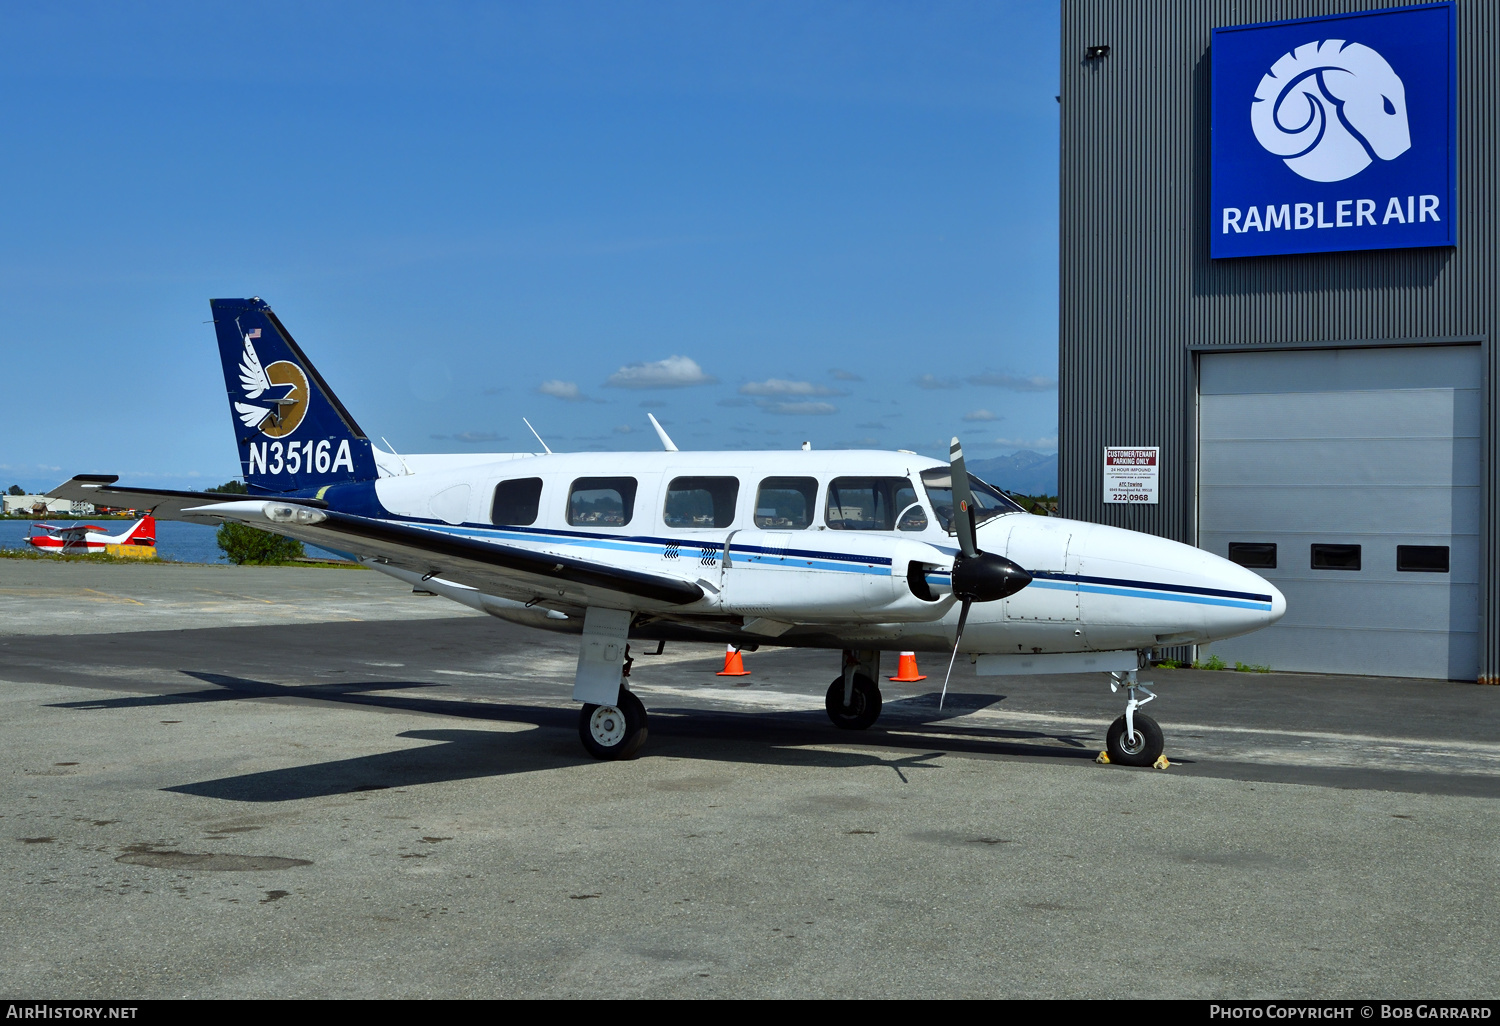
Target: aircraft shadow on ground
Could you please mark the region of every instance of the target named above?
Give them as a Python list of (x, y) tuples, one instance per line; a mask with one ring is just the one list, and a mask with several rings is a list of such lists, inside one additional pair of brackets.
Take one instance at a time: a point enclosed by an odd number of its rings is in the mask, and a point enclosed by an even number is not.
[[(240, 802), (278, 802), (591, 764), (576, 738), (578, 715), (573, 709), (537, 704), (438, 699), (389, 692), (446, 688), (443, 684), (398, 681), (350, 682), (291, 686), (203, 671), (182, 672), (213, 686), (199, 691), (55, 703), (54, 708), (98, 711), (273, 698), (293, 698), (535, 727), (518, 731), (443, 729), (407, 731), (396, 736), (437, 743), (379, 754), (228, 777), (171, 787), (167, 791)], [(951, 693), (940, 711), (935, 693), (888, 701), (881, 722), (868, 731), (838, 731), (821, 711), (732, 710), (653, 705), (650, 740), (641, 758), (664, 755), (710, 761), (834, 769), (885, 766), (905, 782), (908, 771), (935, 769), (929, 761), (948, 753), (1077, 759), (1093, 759), (1097, 737), (955, 724), (952, 719), (1003, 701), (1003, 695)], [(889, 758), (875, 752), (831, 751), (810, 745), (920, 750), (920, 754)], [(935, 728), (943, 737), (922, 736), (923, 727)]]

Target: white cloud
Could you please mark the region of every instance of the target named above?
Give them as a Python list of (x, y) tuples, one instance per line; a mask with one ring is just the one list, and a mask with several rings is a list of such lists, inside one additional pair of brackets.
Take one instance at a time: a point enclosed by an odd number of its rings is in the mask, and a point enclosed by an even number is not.
[(633, 428), (629, 425), (619, 425), (614, 428), (614, 432), (620, 434), (629, 434), (633, 432)]
[(741, 395), (754, 396), (795, 396), (800, 397), (837, 395), (841, 393), (826, 386), (816, 385), (810, 382), (771, 378), (763, 382), (752, 382), (741, 386), (738, 391)]
[(829, 373), (834, 379), (842, 381), (862, 382), (865, 378), (853, 372), (837, 368), (829, 369)]
[(1057, 390), (1058, 385), (1057, 379), (1040, 375), (1024, 376), (1007, 373), (988, 372), (967, 378), (969, 384), (996, 387), (1018, 392), (1041, 392)]
[(1057, 451), (1058, 443), (1057, 436), (1027, 439), (1023, 438), (994, 438), (990, 444), (1001, 447), (1017, 449), (1026, 449), (1045, 452)]
[(706, 374), (696, 361), (688, 357), (674, 355), (659, 361), (630, 364), (622, 367), (609, 377), (605, 384), (609, 387), (634, 388), (673, 388), (716, 383), (717, 379)]
[(928, 390), (954, 389), (960, 387), (959, 382), (948, 378), (939, 378), (929, 373), (916, 378), (913, 383), (920, 388)]
[(469, 431), (465, 432), (457, 433), (451, 437), (456, 441), (468, 443), (488, 442), (501, 440), (502, 437), (493, 432), (479, 431)]
[(1004, 418), (988, 410), (980, 409), (964, 414), (962, 420), (966, 422), (986, 422), (1003, 420)]
[(542, 394), (567, 401), (576, 402), (584, 401), (585, 398), (575, 382), (558, 380), (546, 380), (538, 386), (537, 391)]
[(778, 415), (800, 416), (819, 415), (829, 415), (837, 412), (837, 407), (829, 403), (812, 401), (791, 401), (773, 402), (764, 400), (756, 404), (765, 412)]

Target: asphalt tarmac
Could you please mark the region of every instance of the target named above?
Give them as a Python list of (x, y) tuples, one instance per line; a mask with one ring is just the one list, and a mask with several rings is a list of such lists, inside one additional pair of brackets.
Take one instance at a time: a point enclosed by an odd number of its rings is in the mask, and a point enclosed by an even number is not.
[(949, 996), (1480, 998), (1496, 996), (1500, 689), (1469, 684), (1319, 676), (1160, 670), (1154, 676), (1171, 769), (1139, 770), (1094, 764), (1106, 726), (1124, 707), (1099, 676), (977, 679), (961, 660), (944, 710), (937, 709), (941, 661), (924, 657), (925, 682), (885, 685), (886, 713), (869, 732), (837, 731), (821, 710), (838, 654), (765, 649), (745, 656), (751, 677), (718, 678), (722, 649), (669, 644), (661, 657), (637, 653), (632, 685), (650, 710), (650, 738), (638, 760), (599, 764), (582, 753), (569, 689), (578, 641), (498, 622), (360, 570), (61, 565), (0, 559), (0, 859), (0, 995), (9, 998), (380, 996), (482, 997)]

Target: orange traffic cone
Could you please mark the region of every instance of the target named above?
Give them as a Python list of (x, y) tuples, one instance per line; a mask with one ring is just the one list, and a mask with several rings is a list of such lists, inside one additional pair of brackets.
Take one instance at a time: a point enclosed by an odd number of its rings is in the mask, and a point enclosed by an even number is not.
[(717, 676), (738, 676), (749, 675), (750, 671), (744, 668), (742, 655), (739, 649), (732, 645), (727, 645), (724, 669), (718, 672)]
[(900, 652), (900, 657), (897, 675), (887, 679), (897, 682), (913, 682), (926, 679), (926, 675), (919, 674), (914, 651)]

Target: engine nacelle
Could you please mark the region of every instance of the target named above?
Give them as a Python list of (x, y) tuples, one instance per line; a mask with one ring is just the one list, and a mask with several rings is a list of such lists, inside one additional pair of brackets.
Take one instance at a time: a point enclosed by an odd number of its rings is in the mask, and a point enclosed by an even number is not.
[[(872, 537), (852, 532), (780, 532), (747, 530), (734, 533), (731, 557), (724, 569), (720, 609), (735, 615), (814, 623), (842, 622), (859, 623), (923, 622), (940, 619), (954, 603), (946, 573), (953, 557), (926, 543), (886, 536)], [(921, 592), (913, 586), (912, 565), (925, 568), (915, 579), (923, 588)]]

